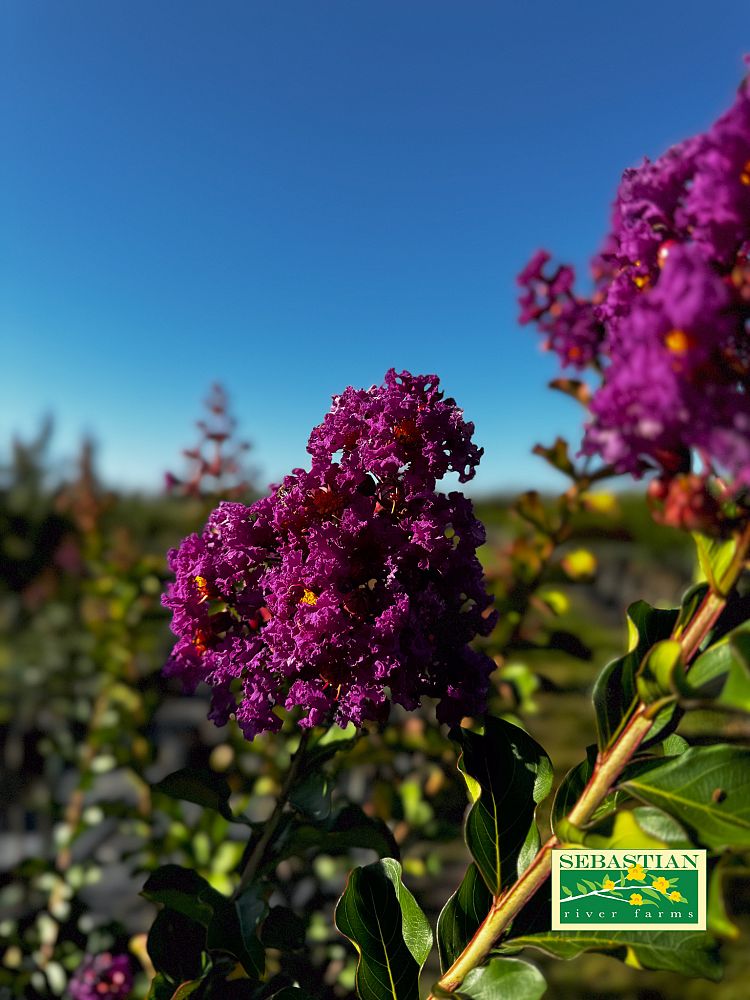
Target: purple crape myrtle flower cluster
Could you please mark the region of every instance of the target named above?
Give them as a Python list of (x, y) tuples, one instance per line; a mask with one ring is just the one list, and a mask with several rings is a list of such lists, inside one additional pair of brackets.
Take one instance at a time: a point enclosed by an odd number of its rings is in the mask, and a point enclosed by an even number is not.
[(210, 516), (203, 532), (189, 537), (168, 558), (176, 579), (164, 596), (178, 640), (166, 669), (192, 689), (201, 681), (213, 687), (211, 717), (219, 726), (234, 716), (247, 738), (281, 728), (282, 709), (302, 709), (301, 727), (384, 719), (391, 701), (413, 710), (424, 695), (439, 699), (438, 717), (449, 723), (484, 710), (493, 661), (468, 645), (475, 636), (489, 634), (495, 623), (476, 550), (486, 537), (469, 501), (461, 492), (437, 493), (437, 482), (451, 472), (463, 483), (472, 478), (483, 451), (472, 442), (473, 425), (465, 421), (454, 400), (443, 398), (438, 378), (388, 371), (383, 385), (361, 390), (350, 388), (334, 399), (330, 412), (309, 437), (310, 470), (294, 469), (269, 495), (248, 506), (223, 501)]
[(600, 382), (591, 400), (591, 419), (584, 434), (583, 453), (599, 456), (618, 471), (638, 475), (655, 468), (663, 482), (690, 473), (692, 459), (700, 458), (703, 475), (723, 476), (724, 487), (736, 492), (750, 483), (750, 129), (750, 85), (744, 81), (731, 108), (705, 132), (674, 147), (659, 158), (624, 173), (613, 208), (611, 232), (592, 263), (593, 291), (588, 297), (574, 293), (574, 270), (566, 265), (551, 269), (549, 253), (539, 251), (519, 277), (521, 322), (535, 322), (564, 365), (594, 369)]
[(133, 977), (130, 960), (126, 955), (113, 955), (109, 953), (103, 953), (95, 956), (88, 956), (70, 980), (68, 988), (72, 1000), (124, 1000), (131, 993), (133, 986)]

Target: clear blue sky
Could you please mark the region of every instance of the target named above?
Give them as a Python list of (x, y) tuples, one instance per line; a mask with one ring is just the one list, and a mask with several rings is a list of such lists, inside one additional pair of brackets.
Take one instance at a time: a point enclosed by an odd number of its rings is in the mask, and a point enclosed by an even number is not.
[(68, 453), (84, 430), (100, 440), (102, 471), (115, 482), (154, 488), (191, 438), (201, 398), (214, 378), (227, 385), (266, 482), (305, 460), (304, 441), (335, 391), (379, 381), (388, 366), (437, 373), (465, 410), (487, 450), (478, 490), (552, 482), (541, 461), (527, 455), (534, 441), (578, 432), (575, 405), (543, 388), (556, 369), (531, 332), (516, 326), (514, 274), (540, 244), (582, 264), (600, 240), (621, 169), (706, 125), (731, 101), (750, 42), (750, 12), (746, 0), (632, 0), (628, 4), (435, 0), (45, 0), (2, 0), (0, 30), (2, 371), (2, 435), (32, 431), (45, 410), (58, 418), (58, 451)]

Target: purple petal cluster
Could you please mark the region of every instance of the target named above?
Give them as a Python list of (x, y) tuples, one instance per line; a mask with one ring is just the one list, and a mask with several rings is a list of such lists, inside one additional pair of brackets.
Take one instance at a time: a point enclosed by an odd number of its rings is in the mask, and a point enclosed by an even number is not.
[(72, 1000), (124, 1000), (130, 994), (133, 987), (133, 976), (130, 961), (126, 955), (113, 955), (109, 953), (103, 953), (95, 956), (88, 956), (70, 980), (68, 988)]
[(744, 81), (731, 108), (704, 133), (680, 143), (655, 160), (624, 172), (613, 208), (611, 230), (594, 262), (594, 291), (586, 297), (574, 294), (572, 269), (562, 266), (551, 272), (547, 253), (538, 253), (521, 275), (521, 322), (535, 322), (564, 364), (593, 367), (602, 381), (594, 393), (583, 448), (585, 454), (597, 454), (618, 470), (640, 475), (648, 467), (668, 476), (688, 471), (692, 455), (700, 458), (704, 471), (725, 476), (738, 488), (750, 482), (750, 86)]
[(344, 392), (309, 438), (310, 470), (296, 469), (253, 506), (223, 502), (210, 516), (202, 534), (189, 536), (168, 558), (175, 577), (163, 600), (173, 613), (172, 628), (178, 638), (167, 668), (191, 688), (203, 681), (213, 688), (211, 718), (219, 725), (234, 716), (247, 738), (281, 727), (281, 710), (303, 709), (302, 727), (331, 722), (343, 725), (384, 717), (391, 701), (412, 709), (424, 695), (439, 698), (439, 719), (450, 722), (484, 709), (492, 660), (468, 646), (476, 635), (487, 635), (495, 624), (476, 551), (484, 540), (484, 530), (463, 493), (437, 493), (436, 482), (451, 471), (463, 482), (472, 477), (482, 453), (472, 441), (473, 428), (452, 400), (443, 398), (437, 377), (389, 371), (382, 386)]

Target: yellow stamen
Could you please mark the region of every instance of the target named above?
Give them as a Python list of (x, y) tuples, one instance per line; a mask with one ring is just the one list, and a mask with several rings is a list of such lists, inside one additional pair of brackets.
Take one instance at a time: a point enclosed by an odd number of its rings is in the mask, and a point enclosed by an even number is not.
[(311, 606), (317, 605), (318, 598), (316, 594), (311, 590), (305, 588), (301, 597), (299, 603)]
[(633, 277), (633, 281), (637, 288), (642, 290), (645, 287), (650, 283), (650, 277), (647, 275), (637, 275)]
[(669, 351), (673, 353), (680, 354), (686, 353), (693, 344), (693, 340), (687, 332), (681, 329), (673, 329), (666, 334), (664, 340), (666, 346)]
[(209, 596), (209, 589), (207, 580), (204, 576), (198, 575), (194, 577), (194, 582), (199, 592), (202, 596), (202, 600), (206, 600)]
[(740, 175), (740, 180), (742, 184), (746, 186), (750, 186), (750, 159), (744, 165), (742, 171)]

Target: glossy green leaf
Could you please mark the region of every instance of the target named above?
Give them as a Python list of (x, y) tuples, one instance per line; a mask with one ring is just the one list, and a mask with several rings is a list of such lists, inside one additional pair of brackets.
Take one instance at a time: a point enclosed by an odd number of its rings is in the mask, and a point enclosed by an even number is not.
[(294, 784), (289, 794), (289, 801), (293, 807), (314, 821), (324, 820), (329, 816), (331, 809), (331, 786), (330, 779), (323, 770), (310, 771)]
[(229, 806), (230, 788), (224, 777), (206, 769), (183, 768), (168, 775), (160, 781), (151, 786), (153, 791), (179, 800), (188, 801), (218, 812), (226, 819), (234, 822), (235, 818)]
[(661, 748), (665, 757), (678, 756), (690, 747), (688, 743), (680, 734), (673, 733), (661, 742)]
[(686, 676), (678, 678), (677, 689), (685, 698), (709, 699), (715, 702), (716, 706), (750, 713), (750, 624), (745, 623), (722, 638), (703, 652), (695, 661)]
[(521, 959), (502, 957), (494, 957), (487, 965), (471, 970), (467, 975), (455, 996), (469, 1000), (539, 1000), (545, 993), (547, 984), (541, 972), (534, 965)]
[(157, 972), (150, 985), (149, 991), (145, 1000), (172, 1000), (175, 989), (175, 984), (162, 974)]
[(709, 876), (707, 900), (707, 927), (709, 931), (719, 937), (731, 940), (737, 940), (741, 935), (740, 929), (732, 920), (726, 906), (725, 880), (727, 867), (731, 862), (731, 857), (726, 855), (715, 864)]
[(161, 904), (195, 921), (205, 927), (211, 922), (215, 909), (226, 901), (202, 876), (192, 870), (177, 865), (169, 864), (161, 867), (151, 874), (144, 885), (141, 894), (151, 901)]
[(633, 809), (624, 809), (611, 814), (580, 832), (577, 837), (565, 842), (573, 843), (592, 849), (622, 850), (627, 849), (658, 850), (668, 846), (689, 848), (691, 843), (681, 826), (671, 817), (651, 807), (642, 807)]
[(636, 674), (636, 689), (639, 697), (645, 704), (651, 704), (665, 697), (675, 696), (675, 677), (684, 673), (684, 667), (681, 643), (672, 639), (665, 639), (655, 644), (646, 654)]
[(440, 914), (437, 925), (437, 939), (442, 971), (450, 967), (463, 950), (490, 909), (493, 899), (476, 865), (472, 863), (469, 867), (463, 880), (457, 891), (450, 897)]
[(318, 770), (340, 752), (344, 752), (350, 749), (358, 742), (362, 734), (353, 723), (349, 723), (346, 727), (332, 726), (326, 730), (320, 738), (311, 746), (307, 749), (302, 770), (302, 774)]
[(207, 929), (207, 949), (211, 951), (226, 952), (238, 960), (249, 975), (259, 976), (263, 975), (265, 964), (265, 953), (258, 936), (258, 927), (268, 910), (260, 885), (251, 885), (235, 900), (228, 900), (222, 897), (222, 905), (215, 908), (213, 919)]
[(389, 828), (380, 819), (367, 816), (359, 805), (348, 805), (331, 814), (324, 822), (314, 824), (296, 822), (288, 827), (280, 838), (272, 860), (274, 865), (283, 858), (294, 856), (303, 856), (312, 849), (331, 856), (347, 854), (352, 848), (365, 848), (373, 850), (381, 857), (398, 856), (398, 847)]
[(194, 996), (201, 987), (203, 983), (199, 980), (194, 980), (194, 981), (182, 983), (173, 993), (171, 1000), (188, 1000), (189, 997)]
[(166, 865), (152, 873), (141, 892), (145, 897), (191, 919), (206, 929), (205, 949), (227, 952), (240, 962), (248, 974), (261, 975), (264, 967), (264, 953), (256, 934), (256, 928), (266, 911), (266, 905), (259, 895), (257, 888), (252, 886), (235, 901), (229, 900), (211, 887), (208, 882), (195, 872), (176, 865)]
[[(605, 749), (612, 743), (638, 699), (636, 676), (644, 657), (653, 645), (669, 638), (677, 618), (678, 611), (655, 609), (640, 600), (628, 608), (629, 652), (624, 656), (608, 664), (601, 673), (594, 687), (593, 698), (597, 724), (599, 747)], [(665, 729), (671, 718), (671, 713), (665, 713), (664, 719), (655, 721), (649, 740), (650, 743)]]
[(693, 532), (693, 537), (695, 541), (700, 569), (705, 580), (713, 587), (719, 589), (722, 580), (732, 560), (736, 547), (736, 540), (731, 537), (727, 539), (712, 538)]
[(428, 922), (414, 898), (401, 882), (401, 865), (393, 859), (384, 859), (371, 865), (354, 869), (335, 911), (336, 926), (353, 943), (359, 954), (356, 978), (357, 993), (362, 1000), (419, 1000), (419, 973), (432, 947), (432, 933)]
[(717, 851), (727, 847), (750, 848), (750, 750), (727, 745), (716, 745), (707, 747), (693, 747), (677, 757), (647, 765), (635, 776), (624, 782), (624, 788), (636, 797), (665, 811), (690, 830), (700, 843)]
[(717, 981), (721, 975), (721, 966), (718, 960), (716, 944), (707, 934), (700, 932), (676, 932), (653, 930), (645, 934), (637, 930), (607, 931), (551, 931), (508, 939), (501, 947), (502, 952), (527, 947), (536, 948), (557, 958), (572, 959), (587, 951), (610, 953), (622, 959), (632, 953), (643, 968), (675, 971), (687, 976), (700, 977)]
[(202, 954), (206, 946), (206, 928), (180, 913), (164, 907), (156, 916), (148, 934), (147, 943), (147, 952), (156, 970), (169, 976), (171, 980), (178, 982), (193, 979), (201, 974), (202, 968)]
[(532, 859), (538, 846), (538, 834), (534, 819), (536, 807), (550, 792), (553, 778), (552, 765), (545, 751), (522, 729), (503, 720), (487, 716), (483, 735), (462, 729), (458, 736), (462, 750), (459, 765), (466, 778), (471, 797), (475, 800), (467, 817), (465, 835), (468, 846), (490, 891), (495, 895), (514, 881)]

